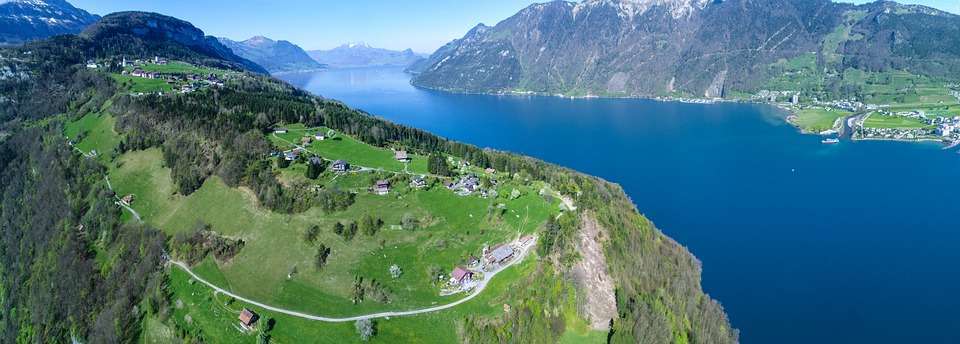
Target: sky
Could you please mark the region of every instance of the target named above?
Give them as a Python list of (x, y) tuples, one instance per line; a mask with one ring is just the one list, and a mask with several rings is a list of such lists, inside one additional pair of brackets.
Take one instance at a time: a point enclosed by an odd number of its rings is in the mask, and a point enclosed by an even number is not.
[[(189, 21), (209, 35), (241, 40), (258, 35), (291, 41), (307, 50), (328, 49), (348, 42), (364, 42), (371, 46), (399, 50), (410, 48), (417, 52), (430, 53), (451, 40), (461, 37), (471, 28), (479, 23), (493, 25), (532, 3), (543, 1), (523, 0), (358, 0), (233, 0), (227, 1), (189, 0), (69, 0), (75, 6), (100, 15), (126, 10), (135, 10), (157, 12)], [(960, 0), (903, 0), (899, 2), (921, 4), (960, 14)], [(869, 2), (862, 0), (853, 0), (857, 3)]]

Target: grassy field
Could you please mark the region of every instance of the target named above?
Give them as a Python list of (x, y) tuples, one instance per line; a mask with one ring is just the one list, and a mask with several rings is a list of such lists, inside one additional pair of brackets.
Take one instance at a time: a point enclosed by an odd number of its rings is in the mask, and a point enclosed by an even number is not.
[[(538, 230), (548, 218), (560, 213), (560, 203), (546, 183), (515, 180), (508, 175), (500, 175), (495, 197), (459, 196), (443, 187), (441, 181), (431, 177), (427, 189), (409, 188), (410, 175), (386, 171), (404, 171), (402, 164), (395, 162), (392, 151), (369, 146), (343, 135), (340, 140), (321, 141), (310, 147), (329, 159), (350, 158), (355, 164), (384, 169), (338, 175), (325, 171), (316, 181), (304, 178), (305, 165), (298, 163), (277, 171), (281, 181), (290, 188), (306, 183), (356, 192), (356, 202), (344, 211), (327, 213), (316, 207), (300, 214), (280, 214), (261, 208), (250, 190), (227, 187), (218, 177), (211, 177), (190, 196), (176, 195), (169, 168), (163, 166), (160, 149), (126, 152), (110, 164), (110, 178), (118, 195), (135, 194), (133, 205), (147, 223), (171, 235), (191, 230), (202, 222), (223, 236), (245, 241), (242, 250), (229, 261), (216, 261), (209, 257), (192, 269), (209, 281), (243, 296), (272, 305), (324, 316), (348, 316), (382, 311), (415, 309), (456, 301), (465, 295), (442, 296), (429, 271), (437, 268), (447, 273), (472, 255), (479, 256), (484, 246), (497, 244)], [(537, 264), (531, 256), (525, 262), (498, 275), (480, 297), (450, 310), (433, 314), (379, 321), (377, 341), (444, 343), (456, 341), (457, 320), (468, 314), (496, 314), (503, 311), (503, 304), (522, 301), (512, 299)], [(162, 342), (173, 328), (199, 328), (208, 340), (227, 343), (256, 342), (256, 335), (240, 332), (235, 325), (238, 312), (244, 305), (230, 302), (199, 283), (191, 283), (189, 276), (177, 269), (169, 271), (174, 299), (180, 301), (170, 320), (148, 319), (144, 326), (144, 341)], [(259, 310), (263, 316), (275, 318), (279, 323), (272, 334), (274, 343), (301, 343), (305, 337), (320, 342), (347, 342), (358, 340), (352, 323), (332, 324), (310, 321)], [(382, 219), (384, 227), (372, 236), (359, 233), (350, 241), (332, 232), (333, 224), (355, 222), (367, 214)], [(384, 304), (369, 298), (358, 304), (351, 302), (354, 278), (377, 281), (390, 295), (390, 301)], [(565, 342), (602, 339), (604, 334), (591, 331), (570, 307)], [(393, 187), (387, 196), (375, 195), (366, 190), (376, 179), (392, 179)], [(313, 264), (318, 242), (332, 248), (327, 264), (319, 271)], [(304, 232), (314, 224), (321, 229), (315, 244), (303, 240)], [(415, 156), (409, 170), (425, 172), (425, 157)], [(402, 229), (401, 218), (415, 217), (420, 225), (414, 230)], [(389, 274), (389, 267), (396, 263), (404, 272), (396, 279)], [(293, 127), (300, 132), (287, 135), (286, 139), (299, 139), (307, 129)]]
[(172, 91), (172, 87), (163, 79), (151, 79), (118, 74), (111, 74), (115, 81), (130, 92), (135, 93), (145, 93), (168, 92)]
[(864, 127), (869, 128), (926, 128), (931, 126), (918, 119), (900, 116), (891, 116), (872, 114), (864, 121)]
[[(521, 190), (522, 196), (516, 199), (486, 199), (474, 196), (460, 197), (441, 187), (414, 191), (398, 181), (389, 196), (379, 196), (364, 192), (357, 195), (356, 203), (345, 211), (327, 215), (317, 208), (295, 215), (278, 214), (258, 207), (252, 194), (242, 189), (229, 188), (216, 178), (211, 178), (199, 190), (187, 197), (174, 194), (169, 169), (162, 167), (159, 149), (123, 154), (110, 174), (117, 193), (137, 195), (133, 206), (147, 222), (171, 234), (192, 229), (199, 222), (210, 224), (214, 230), (226, 236), (243, 239), (246, 243), (240, 253), (229, 262), (218, 264), (226, 282), (239, 294), (276, 305), (333, 316), (357, 314), (374, 311), (415, 308), (454, 300), (458, 297), (440, 297), (427, 272), (432, 265), (448, 271), (471, 255), (479, 255), (482, 245), (507, 241), (521, 233), (530, 233), (559, 211), (559, 201), (539, 196), (540, 185), (524, 185), (507, 179), (499, 187), (501, 195), (509, 195), (514, 188)], [(368, 301), (355, 305), (349, 300), (354, 276), (377, 280), (391, 291), (393, 298), (389, 304)], [(334, 223), (355, 221), (368, 214), (380, 217), (386, 225), (373, 238), (359, 234), (351, 241), (346, 241), (330, 231)], [(312, 260), (317, 248), (302, 239), (303, 232), (313, 224), (322, 228), (318, 240), (333, 249), (328, 263), (320, 272), (313, 268)], [(333, 182), (368, 186), (369, 172), (337, 177)], [(413, 231), (398, 229), (401, 219), (406, 213), (418, 218), (423, 228)], [(388, 266), (398, 264), (405, 272), (400, 278), (389, 277)], [(503, 204), (507, 211), (501, 215), (489, 215), (495, 204)], [(295, 266), (298, 272), (290, 278), (286, 276)]]
[[(427, 159), (423, 156), (410, 154), (412, 161), (407, 164), (396, 160), (392, 150), (375, 147), (365, 144), (347, 135), (337, 133), (334, 138), (321, 141), (313, 141), (308, 147), (309, 151), (319, 155), (326, 159), (335, 160), (341, 159), (355, 165), (395, 172), (407, 172), (421, 174), (427, 174)], [(306, 128), (302, 125), (297, 124), (286, 127), (290, 130), (285, 134), (271, 135), (271, 140), (279, 147), (285, 150), (293, 148), (293, 143), (300, 144), (301, 138), (307, 135), (313, 136), (317, 131), (327, 133), (329, 129), (323, 128)]]
[[(98, 153), (98, 159), (105, 161), (108, 159), (120, 142), (121, 136), (114, 131), (115, 121), (112, 115), (91, 112), (76, 120), (65, 124), (64, 133), (70, 140), (74, 141), (74, 146), (84, 152), (89, 153), (95, 151)], [(77, 137), (83, 138), (77, 142)]]
[(850, 114), (850, 112), (839, 110), (819, 108), (810, 108), (797, 111), (795, 123), (797, 126), (806, 131), (815, 133), (830, 129), (838, 118), (844, 117)]
[[(224, 295), (215, 295), (212, 290), (197, 282), (191, 283), (189, 275), (179, 269), (171, 269), (170, 274), (174, 303), (180, 302), (182, 307), (175, 309), (172, 319), (182, 327), (190, 329), (197, 328), (203, 331), (206, 340), (216, 343), (256, 343), (255, 333), (243, 333), (236, 327), (239, 311), (248, 307), (261, 315), (261, 321), (273, 319), (277, 322), (271, 333), (271, 343), (360, 343), (352, 322), (332, 323), (313, 321), (268, 311), (239, 301), (230, 302)], [(526, 301), (518, 295), (528, 286), (526, 278), (534, 273), (537, 256), (527, 257), (524, 262), (504, 271), (491, 281), (484, 293), (460, 306), (442, 311), (406, 317), (382, 318), (376, 320), (377, 335), (371, 339), (370, 343), (457, 343), (458, 320), (470, 315), (492, 316), (504, 312), (504, 305), (517, 305)], [(566, 324), (561, 343), (603, 343), (606, 339), (606, 331), (592, 331), (585, 322), (576, 315), (572, 295), (567, 302), (556, 310), (565, 314)], [(572, 294), (572, 289), (561, 280), (554, 285), (541, 285), (540, 288), (558, 288)]]
[[(141, 69), (148, 72), (156, 72), (166, 74), (213, 74), (222, 75), (226, 73), (226, 71), (218, 69), (196, 66), (185, 62), (177, 61), (171, 61), (164, 65), (151, 63), (146, 63), (138, 67)], [(132, 71), (133, 67), (129, 67), (128, 70)]]

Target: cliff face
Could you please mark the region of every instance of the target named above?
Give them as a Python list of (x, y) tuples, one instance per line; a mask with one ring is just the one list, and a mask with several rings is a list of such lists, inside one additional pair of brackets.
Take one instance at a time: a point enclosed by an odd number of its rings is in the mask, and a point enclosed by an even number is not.
[(155, 13), (143, 12), (118, 12), (106, 16), (83, 31), (80, 36), (96, 43), (95, 45), (104, 54), (119, 54), (149, 57), (155, 54), (173, 58), (205, 59), (259, 73), (267, 74), (267, 70), (253, 62), (236, 55), (214, 37), (205, 35), (203, 31), (197, 28), (190, 23), (179, 19)]
[[(533, 5), (492, 27), (480, 26), (440, 49), (412, 71), (419, 73), (413, 82), (419, 86), (456, 91), (479, 92), (527, 91), (549, 93), (637, 96), (665, 95), (677, 91), (700, 97), (718, 97), (730, 90), (746, 90), (756, 87), (769, 77), (766, 66), (782, 58), (791, 58), (807, 52), (824, 52), (824, 39), (842, 25), (852, 25), (866, 40), (846, 39), (833, 49), (844, 57), (844, 66), (909, 67), (920, 64), (922, 60), (915, 51), (933, 51), (932, 47), (942, 48), (950, 54), (938, 56), (937, 61), (957, 61), (960, 56), (948, 42), (936, 39), (936, 32), (954, 32), (960, 24), (959, 17), (924, 7), (884, 3), (856, 6), (823, 0), (718, 1), (698, 0), (589, 0), (578, 3), (559, 1)], [(898, 44), (886, 44), (889, 37), (896, 37)]]

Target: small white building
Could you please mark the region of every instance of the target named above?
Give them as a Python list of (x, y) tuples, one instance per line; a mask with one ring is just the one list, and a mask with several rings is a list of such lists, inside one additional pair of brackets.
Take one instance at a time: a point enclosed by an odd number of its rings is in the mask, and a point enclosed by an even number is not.
[(945, 137), (950, 136), (957, 128), (952, 125), (953, 124), (944, 123), (939, 126), (937, 130), (938, 134)]

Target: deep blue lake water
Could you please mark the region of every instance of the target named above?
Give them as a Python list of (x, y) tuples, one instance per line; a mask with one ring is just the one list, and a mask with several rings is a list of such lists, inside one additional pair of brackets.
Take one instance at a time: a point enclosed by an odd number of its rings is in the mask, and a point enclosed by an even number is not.
[(960, 343), (960, 206), (960, 156), (937, 145), (887, 142), (845, 142), (831, 146), (821, 144), (819, 137), (800, 134), (783, 121), (783, 113), (767, 106), (736, 104), (703, 105), (620, 99), (576, 99), (448, 94), (414, 88), (399, 68), (337, 70), (286, 75), (281, 78), (314, 93), (341, 101), (392, 121), (420, 128), (452, 139), (532, 156), (621, 183), (641, 211), (666, 233), (690, 249), (703, 263), (703, 288), (723, 304), (744, 343)]

